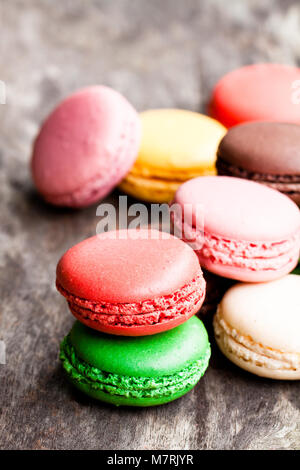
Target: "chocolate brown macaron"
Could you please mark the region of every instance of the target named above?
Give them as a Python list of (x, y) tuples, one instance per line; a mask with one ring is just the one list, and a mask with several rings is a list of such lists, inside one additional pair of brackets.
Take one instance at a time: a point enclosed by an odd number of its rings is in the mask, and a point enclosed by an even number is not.
[(230, 128), (220, 143), (217, 154), (217, 161), (216, 166), (219, 175), (233, 176), (248, 179), (265, 184), (284, 193), (300, 206), (300, 125), (295, 124), (272, 122), (250, 122)]

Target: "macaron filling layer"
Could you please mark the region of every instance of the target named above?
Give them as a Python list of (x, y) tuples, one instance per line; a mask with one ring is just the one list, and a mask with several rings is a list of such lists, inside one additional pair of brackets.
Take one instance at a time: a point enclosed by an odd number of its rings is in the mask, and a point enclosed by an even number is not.
[(299, 236), (295, 235), (292, 239), (275, 242), (254, 242), (230, 240), (214, 235), (204, 233), (203, 237), (203, 246), (199, 252), (200, 256), (221, 264), (231, 266), (253, 270), (275, 270), (283, 268), (293, 261), (299, 250)]
[(168, 295), (133, 303), (121, 303), (97, 302), (80, 298), (68, 292), (57, 282), (57, 288), (62, 295), (66, 297), (70, 308), (76, 317), (83, 317), (102, 324), (118, 326), (150, 325), (167, 321), (182, 315), (187, 316), (201, 306), (205, 295), (205, 282), (201, 273), (194, 278), (191, 282), (180, 289)]
[(207, 175), (216, 175), (215, 167), (204, 169), (206, 170), (201, 169), (198, 173), (190, 174), (183, 172), (179, 175), (175, 174), (165, 174), (157, 175), (146, 172), (145, 174), (140, 174), (132, 170), (120, 184), (120, 189), (131, 194), (145, 199), (154, 202), (158, 196), (160, 202), (169, 202), (180, 185), (185, 181), (198, 176)]
[[(222, 265), (231, 266), (248, 269), (252, 271), (262, 271), (283, 269), (297, 258), (300, 246), (299, 244), (300, 240), (298, 231), (294, 236), (287, 240), (256, 242), (258, 241), (235, 240), (197, 230), (185, 223), (184, 228), (183, 238), (186, 242), (193, 241), (193, 247), (195, 251), (202, 260), (208, 260), (214, 263), (218, 263)], [(172, 219), (175, 226), (182, 228), (182, 220), (177, 218), (175, 213), (171, 213)]]
[(230, 176), (234, 176), (240, 178), (249, 179), (258, 182), (263, 183), (277, 190), (291, 195), (300, 193), (300, 175), (267, 174), (263, 173), (256, 172), (252, 172), (231, 164), (227, 162), (219, 156), (216, 165), (219, 175)]
[(274, 349), (255, 342), (250, 336), (243, 335), (233, 328), (221, 317), (218, 311), (214, 318), (213, 322), (216, 340), (222, 350), (226, 351), (241, 360), (256, 365), (254, 366), (263, 367), (272, 370), (295, 371), (300, 371), (300, 354), (292, 352), (285, 352)]
[(177, 183), (181, 183), (186, 180), (198, 176), (211, 174), (214, 175), (215, 171), (214, 165), (206, 166), (202, 166), (198, 168), (185, 170), (184, 168), (178, 169), (174, 168), (167, 170), (162, 169), (164, 168), (157, 168), (153, 167), (145, 168), (139, 166), (136, 164), (131, 170), (128, 176), (134, 178), (138, 178), (142, 180), (152, 180), (156, 181), (165, 180)]
[(181, 370), (171, 375), (156, 377), (137, 377), (121, 375), (104, 371), (92, 366), (77, 356), (69, 335), (61, 342), (60, 357), (63, 367), (72, 381), (86, 384), (93, 389), (100, 390), (109, 394), (118, 396), (139, 398), (168, 396), (192, 387), (197, 383), (204, 373), (207, 368), (210, 356), (210, 347), (208, 346), (202, 358), (191, 363)]
[[(120, 133), (119, 142), (111, 157), (111, 165), (103, 172), (96, 174), (92, 178), (70, 193), (60, 194), (53, 194), (43, 193), (45, 199), (52, 204), (70, 206), (68, 205), (80, 206), (90, 203), (95, 200), (100, 199), (106, 195), (122, 178), (124, 171), (120, 173), (127, 155), (131, 155), (131, 149), (136, 148), (137, 123), (135, 119), (125, 120), (123, 126), (124, 130)], [(128, 171), (130, 168), (130, 162), (128, 162)]]

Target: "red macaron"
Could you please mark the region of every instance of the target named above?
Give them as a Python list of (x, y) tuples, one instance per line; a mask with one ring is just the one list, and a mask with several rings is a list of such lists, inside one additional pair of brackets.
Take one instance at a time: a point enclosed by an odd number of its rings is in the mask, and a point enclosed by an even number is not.
[(197, 256), (189, 246), (174, 236), (148, 229), (113, 231), (89, 238), (69, 249), (61, 258), (57, 267), (57, 289), (67, 300), (72, 314), (81, 322), (94, 329), (111, 334), (129, 336), (150, 335), (171, 329), (186, 321), (200, 309), (205, 296), (205, 283)]
[(299, 88), (300, 78), (300, 68), (282, 64), (266, 63), (258, 64), (248, 65), (232, 71), (219, 80), (215, 86), (212, 95), (209, 105), (209, 115), (222, 123), (225, 127), (229, 128), (238, 124), (251, 121), (265, 121), (286, 122), (300, 124)]

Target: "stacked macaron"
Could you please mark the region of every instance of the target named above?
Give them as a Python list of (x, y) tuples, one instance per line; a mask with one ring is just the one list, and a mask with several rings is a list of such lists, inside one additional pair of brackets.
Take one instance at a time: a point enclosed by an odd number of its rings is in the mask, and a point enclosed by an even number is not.
[(88, 239), (74, 246), (63, 255), (57, 266), (57, 289), (67, 300), (71, 312), (78, 320), (62, 343), (60, 356), (65, 370), (74, 385), (92, 397), (118, 405), (149, 406), (169, 402), (185, 394), (194, 387), (206, 370), (210, 355), (210, 348), (206, 331), (201, 321), (193, 315), (201, 308), (205, 294), (205, 283), (196, 254), (187, 244), (171, 235), (147, 229), (108, 232)]
[[(77, 321), (61, 346), (61, 358), (64, 368), (73, 384), (88, 394), (101, 400), (117, 404), (144, 406), (166, 403), (184, 395), (196, 384), (207, 368), (210, 355), (210, 348), (206, 331), (200, 320), (193, 316), (201, 308), (205, 295), (205, 282), (197, 257), (191, 248), (178, 239), (149, 230), (124, 230), (90, 238), (68, 250), (59, 263), (57, 269), (57, 288), (67, 300), (70, 309)], [(180, 172), (185, 168), (182, 162), (188, 153), (184, 148), (190, 139), (193, 152), (187, 165), (184, 180), (193, 175), (214, 172), (217, 146), (226, 129), (212, 119), (195, 113), (179, 111), (161, 111), (139, 116), (127, 100), (114, 90), (103, 86), (93, 86), (78, 91), (60, 103), (44, 122), (34, 144), (31, 166), (33, 179), (38, 190), (45, 200), (51, 204), (76, 208), (87, 206), (105, 197), (128, 173), (140, 150), (141, 121), (146, 123), (146, 128), (157, 132), (156, 119), (163, 132), (169, 133), (166, 147), (171, 144), (173, 129), (185, 126), (189, 131), (189, 139), (178, 139), (178, 155), (171, 159), (166, 148), (164, 162), (157, 152), (148, 186), (142, 170), (139, 177), (148, 189), (136, 191), (138, 195), (147, 199), (147, 194), (154, 189), (158, 194), (155, 200), (170, 200), (181, 180)], [(151, 141), (146, 137), (139, 158), (150, 166)], [(198, 133), (204, 133), (203, 142), (196, 143)], [(162, 177), (166, 179), (166, 183), (156, 181)]]

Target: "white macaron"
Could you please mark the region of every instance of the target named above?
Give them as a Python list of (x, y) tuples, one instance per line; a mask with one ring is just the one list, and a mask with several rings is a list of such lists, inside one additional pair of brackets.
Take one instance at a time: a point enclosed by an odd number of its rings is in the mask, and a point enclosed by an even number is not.
[(271, 282), (256, 284), (242, 283), (236, 284), (227, 291), (218, 307), (218, 309), (213, 321), (216, 341), (220, 349), (226, 357), (238, 366), (257, 375), (274, 379), (300, 380), (300, 276), (292, 274)]

